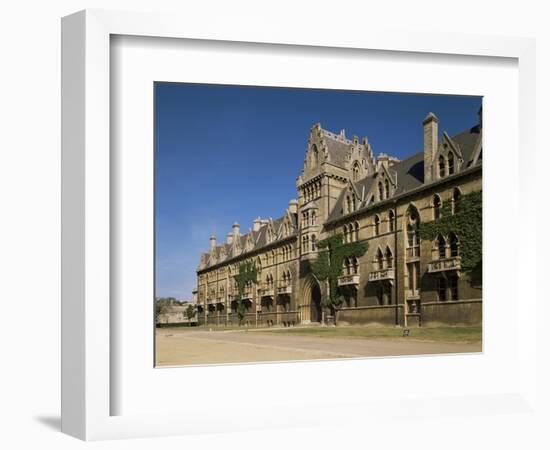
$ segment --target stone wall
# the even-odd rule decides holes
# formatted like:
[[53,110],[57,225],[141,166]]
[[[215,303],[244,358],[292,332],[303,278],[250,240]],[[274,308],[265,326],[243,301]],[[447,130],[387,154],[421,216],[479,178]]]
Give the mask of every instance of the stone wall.
[[336,321],[337,325],[364,325],[371,324],[392,325],[396,325],[396,308],[397,310],[397,319],[400,323],[402,314],[402,306],[389,305],[391,306],[363,306],[339,309],[337,312]]
[[466,325],[481,325],[482,321],[482,299],[474,299],[472,300],[466,300],[439,302],[432,302],[422,303],[422,325],[425,326],[441,324]]

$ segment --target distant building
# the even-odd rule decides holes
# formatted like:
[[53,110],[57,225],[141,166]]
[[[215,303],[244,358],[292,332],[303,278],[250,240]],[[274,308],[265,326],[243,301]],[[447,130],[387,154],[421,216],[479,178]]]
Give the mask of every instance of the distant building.
[[167,306],[165,311],[157,315],[157,325],[162,326],[188,325],[195,324],[199,321],[196,313],[193,318],[189,319],[187,315],[187,310],[191,303],[185,303],[180,305],[172,304]]
[[296,182],[298,200],[291,200],[284,214],[276,219],[256,219],[251,230],[241,235],[239,224],[235,223],[225,242],[218,244],[215,236],[210,237],[210,250],[201,256],[197,272],[196,298],[199,323],[213,325],[236,324],[236,284],[234,278],[241,262],[252,261],[259,271],[259,284],[247,286],[244,298],[247,314],[244,321],[250,325],[303,324],[321,321],[323,316],[322,296],[326,295],[327,285],[315,278],[308,263],[318,258],[317,241],[340,232],[347,243],[365,239],[369,244],[369,250],[360,258],[346,258],[338,285],[347,287],[345,301],[335,314],[337,323],[360,324],[375,323],[409,325],[432,323],[481,324],[482,298],[481,281],[477,282],[461,269],[461,235],[453,232],[431,241],[420,240],[419,223],[437,219],[444,202],[450,202],[452,212],[457,210],[464,195],[482,189],[482,130],[480,109],[480,123],[452,137],[445,133],[439,141],[438,118],[431,112],[423,122],[424,149],[402,161],[384,154],[375,157],[367,138],[347,138],[343,130],[337,134],[324,130],[319,123],[311,129],[302,171]]

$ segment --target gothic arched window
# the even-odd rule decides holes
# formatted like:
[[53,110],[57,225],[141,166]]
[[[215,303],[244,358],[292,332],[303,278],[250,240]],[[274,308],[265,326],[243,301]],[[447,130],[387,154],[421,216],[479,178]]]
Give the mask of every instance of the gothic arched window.
[[380,232],[380,219],[378,215],[376,215],[374,219],[374,230],[375,236],[378,236]]
[[393,256],[390,248],[388,247],[386,247],[385,256],[386,264],[386,268],[392,268],[393,266]]
[[379,249],[378,248],[376,260],[378,270],[382,270],[384,267],[384,257],[382,251]]
[[420,252],[419,242],[420,244],[419,231],[420,219],[417,210],[411,205],[407,212],[406,226],[407,236],[407,257],[418,257]]
[[356,257],[352,257],[350,263],[351,261],[351,269],[353,274],[357,274],[359,269],[359,266],[358,261]]
[[453,233],[451,233],[449,237],[450,245],[450,256],[453,257],[458,257],[459,255],[459,244],[457,236]]
[[457,214],[460,210],[461,194],[460,190],[456,187],[453,191],[453,214]]
[[433,200],[433,213],[434,219],[439,219],[441,216],[441,200],[439,196],[440,195],[435,194]]
[[446,242],[443,236],[439,234],[436,241],[438,256],[439,259],[445,259],[446,257]]
[[395,230],[395,212],[394,214],[393,210],[390,210],[388,214],[389,227],[389,231],[392,232],[396,231]]

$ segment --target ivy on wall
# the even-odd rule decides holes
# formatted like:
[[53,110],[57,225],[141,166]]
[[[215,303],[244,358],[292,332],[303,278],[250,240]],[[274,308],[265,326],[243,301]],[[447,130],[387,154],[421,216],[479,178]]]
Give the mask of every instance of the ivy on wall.
[[257,282],[258,272],[255,265],[250,262],[244,262],[239,265],[239,273],[233,277],[237,284],[237,294],[235,299],[237,302],[237,313],[240,324],[245,317],[246,311],[242,297],[243,297],[246,285],[250,282],[256,284]]
[[441,210],[441,217],[431,221],[420,224],[419,230],[421,239],[433,241],[440,234],[447,238],[452,231],[457,237],[460,244],[461,268],[468,273],[481,268],[482,256],[482,191],[468,193],[461,198],[458,209],[453,215],[452,212],[452,201],[447,201],[443,202]]
[[318,280],[323,281],[328,281],[329,289],[328,295],[322,299],[323,305],[330,308],[334,313],[334,309],[342,303],[342,296],[344,293],[344,289],[338,287],[338,277],[342,276],[343,268],[343,262],[346,257],[354,257],[358,258],[364,255],[368,249],[368,244],[365,240],[348,243],[343,243],[343,234],[337,234],[317,242],[317,246],[319,250],[318,257],[311,265],[311,270]]

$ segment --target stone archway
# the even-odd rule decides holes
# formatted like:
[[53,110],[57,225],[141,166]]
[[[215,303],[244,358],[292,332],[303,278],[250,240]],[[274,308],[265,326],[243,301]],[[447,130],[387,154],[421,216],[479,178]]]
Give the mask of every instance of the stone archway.
[[316,282],[311,289],[311,299],[310,303],[311,307],[311,322],[317,322],[317,323],[322,321],[322,316],[321,295],[321,291],[319,286]]
[[302,290],[301,303],[300,307],[301,311],[301,322],[304,324],[315,322],[321,322],[322,318],[321,291],[319,283],[313,276],[309,276],[305,281]]

